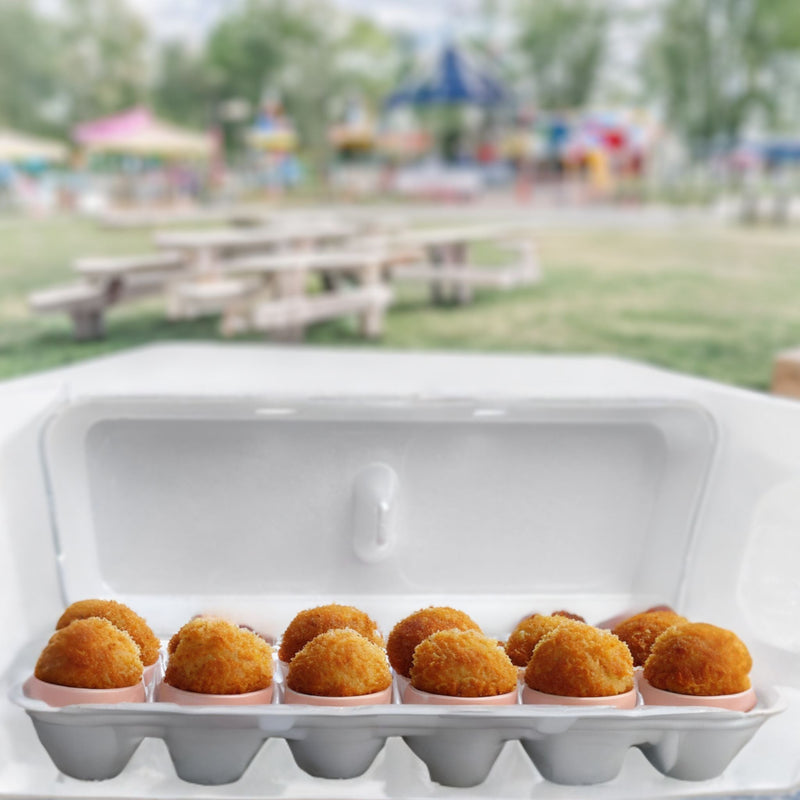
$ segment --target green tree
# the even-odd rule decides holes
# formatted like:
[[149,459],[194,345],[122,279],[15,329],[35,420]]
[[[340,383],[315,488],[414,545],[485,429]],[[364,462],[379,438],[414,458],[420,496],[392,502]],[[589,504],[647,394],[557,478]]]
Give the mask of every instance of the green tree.
[[660,102],[665,116],[680,133],[694,155],[703,156],[716,144],[728,144],[737,138],[750,122],[778,125],[783,110],[779,103],[787,85],[793,85],[797,72],[797,53],[800,46],[800,5],[794,0],[669,0],[663,8],[659,29],[644,52],[643,72],[650,94]]
[[307,35],[307,22],[293,12],[291,4],[282,0],[246,0],[239,9],[225,16],[212,31],[207,42],[206,62],[217,77],[216,89],[219,101],[231,97],[240,97],[254,104],[258,103],[265,89],[274,84],[279,67],[283,64],[287,47],[298,37],[304,39]]
[[162,44],[158,56],[158,70],[152,90],[153,103],[158,114],[179,124],[195,128],[206,128],[215,121],[218,111],[217,106],[221,92],[222,76],[208,61],[202,51],[198,52],[177,41]]
[[59,89],[64,99],[67,124],[72,124],[119,111],[145,100],[150,77],[147,69],[146,48],[148,31],[141,19],[126,5],[125,0],[63,0],[58,26]]
[[394,78],[396,69],[391,37],[368,20],[347,14],[334,6],[317,0],[246,0],[239,10],[229,15],[218,24],[209,37],[206,54],[207,62],[217,76],[217,102],[234,97],[244,99],[257,106],[266,91],[280,95],[316,170],[324,173],[331,155],[327,139],[328,126],[349,95],[356,93],[374,103],[386,93]]
[[56,47],[56,32],[52,21],[37,13],[33,5],[15,0],[0,0],[0,124],[31,132],[44,132],[51,128],[47,120],[47,106],[55,94],[57,77],[55,51]]
[[519,33],[517,45],[524,67],[523,83],[530,81],[537,105],[546,109],[572,108],[584,106],[591,98],[606,54],[607,36],[611,18],[609,4],[594,0],[520,0],[516,8]]

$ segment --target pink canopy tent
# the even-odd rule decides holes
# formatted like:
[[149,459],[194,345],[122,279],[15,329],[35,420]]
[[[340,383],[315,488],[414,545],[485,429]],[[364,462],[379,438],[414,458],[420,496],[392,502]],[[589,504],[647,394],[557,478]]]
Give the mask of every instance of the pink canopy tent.
[[181,158],[209,159],[214,153],[215,144],[212,135],[185,130],[156,118],[148,108],[137,107],[118,114],[82,124],[76,127],[73,133],[75,140],[90,152],[101,152],[133,155]]

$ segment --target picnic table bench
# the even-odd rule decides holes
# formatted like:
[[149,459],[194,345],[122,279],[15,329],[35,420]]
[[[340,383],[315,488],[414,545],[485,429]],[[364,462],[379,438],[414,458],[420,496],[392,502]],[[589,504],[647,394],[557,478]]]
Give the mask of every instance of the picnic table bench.
[[178,251],[133,255],[78,258],[73,265],[74,269],[83,279],[33,292],[29,297],[29,306],[36,314],[65,313],[72,317],[74,338],[79,341],[99,339],[105,335],[105,313],[110,307],[146,296],[161,293],[177,272],[185,269],[185,258]]
[[[308,325],[316,322],[354,314],[359,316],[361,335],[372,338],[382,334],[385,312],[393,297],[391,289],[382,283],[383,270],[390,251],[373,249],[351,249],[251,255],[226,260],[222,265],[226,278],[258,278],[262,283],[262,292],[229,304],[222,314],[221,329],[225,336],[250,330],[270,332],[285,340],[295,341],[303,338]],[[330,279],[322,282],[323,291],[313,294],[307,293],[311,274]],[[349,277],[356,285],[347,289],[334,278]]]
[[[474,288],[509,289],[538,282],[542,278],[534,243],[529,236],[523,235],[518,226],[502,224],[488,224],[460,227],[422,229],[408,232],[398,238],[397,242],[409,248],[416,247],[427,253],[427,261],[407,264],[392,270],[392,281],[424,281],[430,283],[433,302],[440,303],[450,299],[460,304],[471,302]],[[468,256],[468,247],[479,242],[492,243],[504,250],[512,251],[513,259],[500,267],[471,263]]]
[[382,334],[385,311],[394,298],[391,289],[386,286],[372,286],[348,290],[340,290],[313,295],[301,295],[265,300],[254,305],[243,314],[226,314],[221,325],[221,331],[228,336],[249,330],[269,332],[282,341],[301,341],[304,337],[307,326],[313,323],[353,315],[358,315],[361,335],[367,338],[375,338]]

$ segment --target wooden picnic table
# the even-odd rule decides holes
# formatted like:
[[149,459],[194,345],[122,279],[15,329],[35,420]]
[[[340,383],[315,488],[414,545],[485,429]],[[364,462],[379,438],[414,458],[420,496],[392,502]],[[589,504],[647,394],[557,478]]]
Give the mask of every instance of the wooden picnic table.
[[163,293],[166,287],[180,274],[187,270],[184,254],[176,251],[111,256],[78,258],[72,265],[80,277],[80,281],[52,287],[32,293],[29,297],[29,305],[35,313],[67,313],[72,318],[75,338],[79,340],[95,340],[103,337],[105,333],[105,313],[111,307],[146,296]]
[[153,271],[182,269],[186,267],[186,260],[182,253],[175,251],[163,251],[155,253],[102,257],[93,256],[77,258],[73,264],[73,269],[89,281],[104,281],[116,278],[121,278],[138,273],[148,273]]
[[192,229],[160,232],[155,235],[156,247],[181,251],[187,254],[192,269],[199,274],[214,273],[223,254],[259,250],[272,250],[303,247],[319,247],[343,242],[355,234],[354,225],[335,221],[310,220],[305,223],[298,219],[288,224],[253,228],[234,228]]
[[533,257],[532,242],[524,246],[526,263],[500,270],[469,264],[468,247],[478,242],[495,242],[504,247],[515,241],[518,245],[523,242],[524,231],[519,224],[503,223],[487,223],[475,225],[415,229],[396,236],[394,240],[397,245],[421,248],[427,253],[428,265],[415,265],[397,271],[397,277],[431,281],[432,301],[439,304],[445,300],[445,290],[450,286],[455,303],[463,304],[472,301],[474,286],[495,286],[502,288],[538,280],[538,265],[530,261]]
[[409,244],[414,244],[422,246],[444,246],[452,244],[467,243],[489,240],[524,234],[526,230],[518,224],[510,223],[484,223],[479,224],[424,228],[418,228],[405,231],[396,237],[398,241]]
[[[156,246],[184,253],[189,265],[187,273],[167,289],[167,314],[173,319],[190,317],[213,310],[223,310],[230,305],[233,296],[250,294],[252,288],[250,284],[223,277],[222,259],[236,254],[257,253],[270,253],[328,246],[345,241],[355,234],[354,226],[333,220],[309,219],[305,221],[299,219],[285,224],[245,229],[235,228],[195,229],[159,232],[155,236]],[[201,289],[195,283],[199,280],[209,281],[209,285]]]

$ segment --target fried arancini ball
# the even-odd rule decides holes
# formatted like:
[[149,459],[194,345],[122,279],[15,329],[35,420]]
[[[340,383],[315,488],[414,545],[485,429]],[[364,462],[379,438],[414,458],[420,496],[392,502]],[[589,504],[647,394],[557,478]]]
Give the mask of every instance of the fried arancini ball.
[[286,681],[289,688],[303,694],[336,697],[349,697],[370,694],[384,690],[390,686],[392,678],[390,669],[384,649],[352,629],[333,629],[320,634],[307,643],[292,659],[289,665]]
[[320,634],[330,630],[348,628],[360,634],[378,646],[383,647],[384,641],[376,623],[364,612],[354,607],[336,604],[329,604],[302,611],[296,615],[283,634],[278,655],[281,661],[288,663],[307,643]]
[[582,616],[566,610],[556,610],[551,613],[551,616],[560,616],[576,621],[583,622],[587,621]]
[[422,641],[415,649],[410,674],[411,684],[417,689],[435,694],[462,697],[485,697],[505,694],[514,690],[517,685],[517,671],[497,640],[489,638],[479,631],[447,629],[433,634]]
[[670,610],[655,610],[640,613],[628,618],[615,626],[611,631],[627,644],[632,654],[635,666],[643,666],[649,655],[653,643],[660,634],[670,627],[688,622],[686,618]]
[[93,617],[74,621],[54,633],[40,655],[34,670],[35,678],[49,683],[72,687],[94,689],[112,689],[133,686],[142,680],[143,668],[138,647],[131,636],[105,619]]
[[575,621],[563,615],[547,615],[535,614],[522,620],[511,634],[505,645],[506,652],[514,665],[520,667],[526,666],[534,649],[542,637],[563,624],[568,624]]
[[211,694],[241,694],[264,689],[271,685],[273,676],[272,651],[269,645],[259,636],[223,619],[208,617],[194,619],[184,625],[175,636],[175,646],[170,655],[164,679],[170,685],[181,690]]
[[712,696],[738,693],[750,688],[749,672],[752,666],[752,658],[745,644],[731,631],[706,623],[688,623],[665,630],[655,641],[644,667],[644,677],[653,687],[681,694],[701,696]]
[[[180,640],[182,628],[170,637],[167,646],[167,654],[170,655],[174,652]],[[270,645],[273,643],[268,638],[249,626],[237,623],[232,620],[227,619],[241,629],[253,633],[261,638]],[[225,619],[227,618],[214,614],[204,614],[198,614],[192,617],[192,621],[198,619]]]
[[63,613],[56,625],[57,630],[65,627],[75,620],[90,617],[100,617],[108,620],[118,628],[129,633],[139,648],[142,662],[146,667],[155,663],[159,654],[160,642],[144,619],[124,604],[112,600],[94,599],[86,599],[71,604]]
[[390,663],[397,674],[409,678],[414,652],[417,645],[429,636],[439,631],[452,629],[481,631],[479,625],[465,612],[449,607],[435,607],[431,606],[414,612],[396,624],[389,635],[387,642],[387,652]]
[[627,645],[611,633],[577,621],[556,628],[541,638],[532,653],[525,672],[525,682],[530,688],[547,694],[576,697],[593,697],[618,695],[631,690],[634,685],[634,670],[632,657]]

